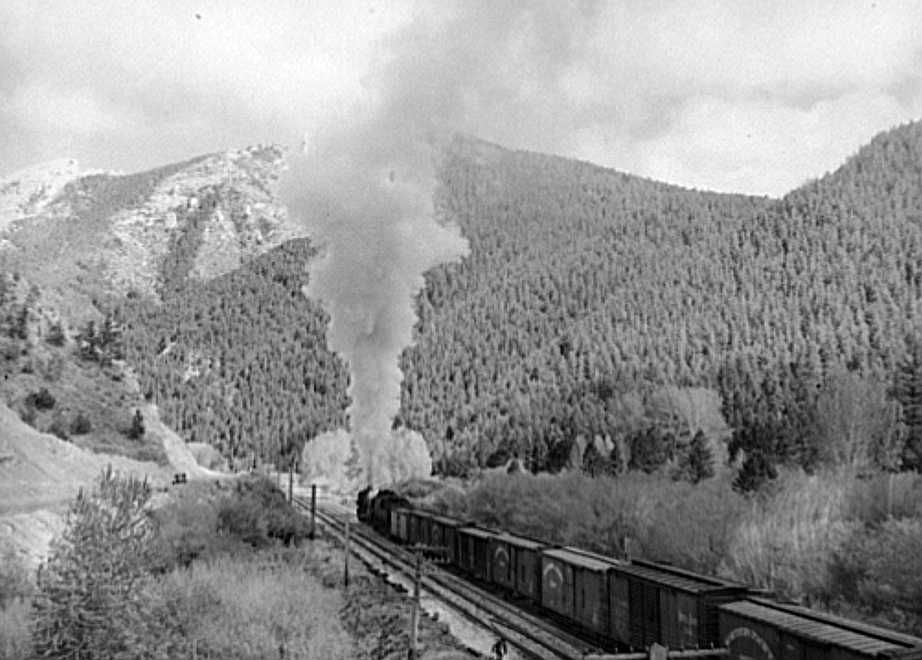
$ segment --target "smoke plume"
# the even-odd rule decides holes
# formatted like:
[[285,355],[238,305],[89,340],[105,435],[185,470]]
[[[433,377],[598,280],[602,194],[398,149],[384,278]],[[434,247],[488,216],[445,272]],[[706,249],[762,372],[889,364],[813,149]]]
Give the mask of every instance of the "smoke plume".
[[[595,12],[592,3],[579,2],[562,7],[555,1],[527,5],[487,2],[466,2],[453,5],[439,3],[437,10],[422,4],[421,15],[383,42],[380,56],[365,79],[367,95],[362,104],[306,126],[302,154],[290,177],[289,207],[304,219],[310,236],[322,245],[322,258],[312,265],[308,295],[322,301],[332,318],[328,334],[329,345],[348,361],[351,376],[350,441],[355,444],[375,486],[390,479],[402,464],[392,459],[398,445],[405,447],[399,453],[418,455],[422,439],[405,432],[398,439],[390,430],[398,409],[402,375],[398,367],[399,354],[411,341],[415,319],[414,297],[424,284],[422,273],[436,265],[463,257],[468,248],[458,229],[432,207],[439,153],[455,131],[489,138],[523,131],[550,136],[563,129],[556,121],[560,83]],[[418,472],[427,472],[432,463],[422,459]]]

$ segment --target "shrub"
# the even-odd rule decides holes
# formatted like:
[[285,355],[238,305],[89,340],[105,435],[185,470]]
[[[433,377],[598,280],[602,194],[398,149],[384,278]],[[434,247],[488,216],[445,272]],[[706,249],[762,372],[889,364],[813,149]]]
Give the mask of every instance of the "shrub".
[[12,544],[6,541],[0,541],[0,610],[4,609],[14,601],[25,598],[31,595],[33,587],[28,568],[26,564],[16,551]]
[[837,581],[842,596],[850,600],[862,602],[878,610],[884,611],[897,608],[918,617],[922,617],[922,519],[890,519],[877,526],[866,526],[855,532],[835,555]]
[[54,396],[47,390],[49,389],[43,387],[37,392],[30,393],[26,398],[26,405],[39,410],[48,410],[53,408],[56,403]]
[[153,570],[158,573],[166,573],[178,567],[188,567],[195,560],[210,560],[224,554],[236,554],[245,547],[238,538],[218,534],[218,503],[207,499],[196,497],[194,499],[184,498],[166,505],[157,510],[153,514],[157,520],[158,536],[152,547],[152,559]]
[[95,657],[104,658],[148,657],[155,647],[157,619],[151,616],[149,601],[144,598],[143,589],[149,566],[148,546],[154,535],[154,526],[144,510],[152,492],[147,482],[115,475],[110,466],[99,477],[91,494],[81,491],[70,507],[62,536],[53,542],[50,555],[39,571],[33,609],[34,618],[33,641],[36,654],[51,658]]
[[786,596],[811,600],[825,600],[833,580],[831,559],[859,524],[847,519],[847,505],[850,481],[837,472],[808,475],[799,471],[792,471],[783,475],[759,497],[754,499],[729,543],[724,571],[738,580],[774,590]]
[[32,650],[30,626],[30,604],[28,599],[17,599],[0,608],[0,659],[7,660],[17,660],[32,657]]
[[192,657],[191,641],[195,640],[198,657],[230,660],[258,658],[302,658],[306,660],[345,660],[356,657],[350,637],[342,627],[339,614],[343,604],[339,592],[325,588],[298,564],[274,561],[258,556],[244,559],[228,557],[196,564],[189,569],[179,569],[168,576],[157,588],[159,607],[171,621],[171,627],[182,630],[185,643],[179,652],[168,657]]
[[262,547],[276,541],[281,541],[287,544],[297,544],[307,536],[309,530],[306,522],[288,503],[284,494],[276,488],[272,481],[263,476],[237,482],[233,496],[223,499],[218,510],[218,530],[238,537],[253,547]]
[[51,423],[47,431],[60,439],[66,441],[70,439],[68,426],[64,420],[63,416],[59,414],[56,414]]
[[92,430],[92,424],[88,417],[87,417],[81,412],[76,415],[70,422],[69,430],[72,435],[82,435],[88,433]]
[[142,413],[141,413],[140,409],[136,409],[129,428],[126,433],[127,437],[134,440],[138,440],[144,437],[145,431],[145,427]]
[[62,324],[60,321],[56,321],[51,324],[45,337],[45,341],[51,345],[59,347],[65,345],[67,338]]

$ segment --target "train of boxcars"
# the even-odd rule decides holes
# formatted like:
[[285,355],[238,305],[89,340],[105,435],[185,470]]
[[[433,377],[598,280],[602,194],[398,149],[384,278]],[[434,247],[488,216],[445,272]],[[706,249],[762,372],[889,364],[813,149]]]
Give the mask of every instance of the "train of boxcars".
[[577,548],[556,546],[413,508],[407,500],[387,489],[372,496],[367,489],[358,496],[358,517],[381,534],[399,542],[438,551],[447,563],[473,579],[490,585],[568,625],[576,627],[600,643],[615,649],[646,649],[655,643],[674,649],[727,647],[730,658],[741,660],[854,660],[872,658],[899,658],[903,660],[922,660],[922,639],[820,613],[799,606],[778,602],[745,585],[689,572],[667,564],[635,559],[627,561],[591,553]]

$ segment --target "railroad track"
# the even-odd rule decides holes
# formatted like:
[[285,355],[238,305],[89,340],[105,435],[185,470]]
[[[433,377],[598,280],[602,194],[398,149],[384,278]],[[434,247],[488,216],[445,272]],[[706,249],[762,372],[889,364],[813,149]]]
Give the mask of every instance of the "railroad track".
[[[421,578],[421,589],[493,636],[500,635],[524,657],[550,660],[590,658],[604,656],[604,651],[554,624],[515,607],[498,596],[474,585],[458,576],[439,569],[429,569]],[[350,520],[350,551],[365,563],[373,566],[382,564],[412,579],[415,571],[415,553],[405,547],[384,539],[364,525],[356,523],[351,509],[329,501],[318,500],[317,520],[342,542],[345,520]],[[309,501],[302,497],[294,497],[295,505],[309,511]]]

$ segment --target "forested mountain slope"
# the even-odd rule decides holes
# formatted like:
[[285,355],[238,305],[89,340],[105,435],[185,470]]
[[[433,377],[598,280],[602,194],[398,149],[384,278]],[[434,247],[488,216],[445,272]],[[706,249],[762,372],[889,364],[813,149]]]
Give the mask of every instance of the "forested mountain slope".
[[[905,465],[914,466],[916,376],[922,355],[914,345],[921,274],[919,270],[922,127],[912,123],[879,136],[836,171],[777,200],[687,190],[562,158],[507,150],[470,138],[457,138],[445,154],[437,203],[443,213],[460,224],[472,253],[460,263],[433,268],[418,302],[417,345],[406,350],[400,423],[421,431],[434,450],[437,466],[444,470],[516,452],[535,468],[559,466],[576,436],[611,438],[597,447],[621,446],[604,459],[647,468],[675,450],[675,410],[656,408],[665,391],[707,409],[715,402],[733,430],[733,444],[769,461],[813,461],[810,424],[818,387],[836,364],[887,381],[902,401],[910,438]],[[243,450],[254,444],[268,457],[292,436],[304,440],[342,420],[347,382],[339,360],[325,352],[320,309],[299,297],[311,251],[306,242],[292,242],[204,289],[178,291],[160,311],[160,320],[132,321],[130,358],[141,366],[147,389],[185,435]],[[223,390],[227,405],[215,404]]]
[[[579,433],[635,433],[650,422],[625,414],[623,397],[612,396],[612,390],[637,392],[661,383],[718,388],[738,445],[779,457],[810,461],[809,417],[817,386],[835,363],[894,382],[904,399],[913,392],[896,377],[917,327],[922,247],[922,125],[912,124],[881,134],[838,170],[775,201],[687,191],[562,159],[476,147],[456,150],[447,162],[445,203],[471,241],[473,255],[461,265],[436,268],[421,304],[420,343],[405,354],[404,412],[408,423],[456,446],[512,443],[518,452],[535,451],[535,444],[554,445]],[[919,465],[912,427],[907,463]],[[471,157],[471,151],[491,153],[490,157]]]

